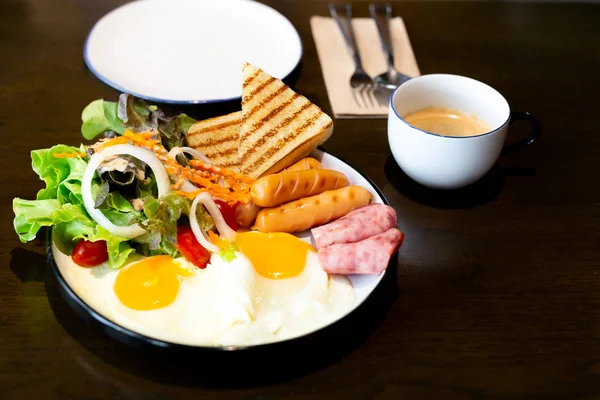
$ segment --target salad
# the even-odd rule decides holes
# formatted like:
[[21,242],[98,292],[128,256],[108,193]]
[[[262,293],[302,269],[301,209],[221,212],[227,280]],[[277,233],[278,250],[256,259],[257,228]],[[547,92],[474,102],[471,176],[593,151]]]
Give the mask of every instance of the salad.
[[14,227],[22,242],[32,241],[42,227],[52,227],[55,245],[80,266],[89,267],[108,261],[108,267],[115,269],[123,267],[132,254],[182,256],[202,269],[209,263],[211,252],[218,252],[224,260],[231,261],[235,256],[235,244],[229,242],[237,229],[234,208],[249,201],[250,177],[211,165],[201,153],[184,145],[186,132],[197,121],[186,115],[168,116],[156,107],[127,94],[121,94],[118,102],[95,100],[83,110],[81,132],[84,138],[95,143],[76,147],[61,144],[31,152],[32,167],[46,186],[38,192],[35,200],[13,199]]

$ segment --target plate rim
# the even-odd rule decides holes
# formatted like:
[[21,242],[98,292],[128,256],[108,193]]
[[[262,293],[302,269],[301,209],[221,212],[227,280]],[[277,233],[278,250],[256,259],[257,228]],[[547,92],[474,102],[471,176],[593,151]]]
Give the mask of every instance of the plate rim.
[[[48,228],[46,236],[46,250],[47,262],[54,277],[57,281],[60,294],[68,305],[82,318],[89,324],[91,318],[95,324],[99,324],[105,334],[118,341],[133,347],[148,345],[154,348],[169,349],[174,351],[183,350],[205,351],[215,353],[228,353],[270,348],[274,346],[295,343],[319,333],[336,324],[345,320],[362,307],[372,296],[389,274],[388,267],[397,260],[398,251],[391,257],[388,266],[381,275],[380,279],[374,287],[361,302],[349,312],[336,320],[320,328],[298,336],[274,342],[249,345],[238,345],[200,346],[177,343],[153,338],[124,327],[105,317],[79,297],[66,281],[59,269],[53,254],[52,228]],[[349,166],[366,180],[380,197],[383,204],[390,206],[389,201],[383,192],[369,176],[342,158],[330,152],[320,146],[316,149],[335,158]]]
[[[97,25],[107,16],[120,9],[138,3],[132,2],[123,4],[111,10],[98,19],[89,31],[84,42],[83,51],[83,56],[86,66],[92,73],[97,78],[102,82],[112,88],[121,92],[130,94],[147,101],[167,104],[180,105],[205,104],[213,104],[224,103],[232,101],[241,100],[242,95],[230,98],[214,99],[179,100],[171,99],[162,99],[157,97],[145,95],[140,93],[131,91],[120,85],[114,82],[99,72],[93,65],[89,58],[89,41]],[[285,80],[291,76],[298,68],[304,55],[304,45],[301,37],[297,29],[288,18],[276,9],[265,4],[251,0],[234,0],[237,1],[242,1],[254,4],[266,8],[270,9],[278,14],[279,16],[287,21],[297,35],[300,47],[300,52],[298,60],[288,74],[280,80]],[[150,2],[154,0],[144,0]]]

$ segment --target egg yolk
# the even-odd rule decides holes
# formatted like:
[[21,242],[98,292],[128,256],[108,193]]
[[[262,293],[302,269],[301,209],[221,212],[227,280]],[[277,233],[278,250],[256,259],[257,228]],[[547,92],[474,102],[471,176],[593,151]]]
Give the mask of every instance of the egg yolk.
[[137,310],[149,310],[161,308],[169,305],[174,301],[178,293],[181,279],[186,276],[191,274],[188,269],[175,262],[171,256],[161,255],[163,256],[152,256],[138,262],[119,272],[115,281],[114,290],[118,298],[125,306]]
[[246,232],[244,233],[238,233],[235,240],[242,253],[249,258],[257,272],[261,275],[267,278],[276,279],[287,278],[299,275],[303,270],[306,260],[307,252],[316,250],[309,244],[291,234],[279,232],[274,233]]

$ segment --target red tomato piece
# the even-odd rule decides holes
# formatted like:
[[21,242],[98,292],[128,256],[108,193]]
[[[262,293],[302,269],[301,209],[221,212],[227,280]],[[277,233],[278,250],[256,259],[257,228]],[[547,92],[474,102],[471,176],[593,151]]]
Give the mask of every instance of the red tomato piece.
[[235,231],[239,230],[235,215],[235,208],[230,206],[225,201],[215,199],[214,201],[221,212],[225,221],[229,227]]
[[84,267],[94,267],[108,260],[107,246],[106,241],[101,240],[93,242],[82,239],[76,244],[72,253],[72,260],[78,265]]
[[177,235],[177,250],[189,261],[199,268],[204,269],[210,261],[210,254],[197,240],[191,228],[183,225],[179,225]]

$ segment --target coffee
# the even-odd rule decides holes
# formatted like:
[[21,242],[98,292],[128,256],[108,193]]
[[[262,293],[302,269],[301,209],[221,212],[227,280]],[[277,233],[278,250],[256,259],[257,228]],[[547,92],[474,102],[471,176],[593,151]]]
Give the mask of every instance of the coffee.
[[411,125],[427,132],[445,136],[455,136],[464,137],[480,135],[489,132],[490,129],[488,125],[475,116],[466,115],[456,110],[444,108],[436,108],[432,107],[413,112],[403,117],[404,120]]

